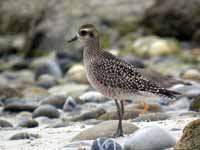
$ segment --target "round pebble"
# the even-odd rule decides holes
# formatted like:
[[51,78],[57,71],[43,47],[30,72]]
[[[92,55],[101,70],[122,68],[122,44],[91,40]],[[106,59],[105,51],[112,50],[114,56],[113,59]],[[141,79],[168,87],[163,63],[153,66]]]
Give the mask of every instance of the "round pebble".
[[63,105],[63,109],[66,113],[68,111],[72,111],[76,110],[77,106],[76,102],[74,98],[69,96],[66,100],[64,106]]
[[39,135],[37,134],[32,134],[24,132],[20,133],[18,133],[10,137],[10,140],[15,140],[28,139],[34,139],[39,138]]
[[54,106],[50,105],[43,105],[39,106],[33,113],[32,116],[34,118],[44,116],[50,118],[58,118],[60,116],[59,112]]
[[9,122],[5,120],[2,120],[1,118],[0,123],[0,127],[2,128],[13,127],[13,125]]

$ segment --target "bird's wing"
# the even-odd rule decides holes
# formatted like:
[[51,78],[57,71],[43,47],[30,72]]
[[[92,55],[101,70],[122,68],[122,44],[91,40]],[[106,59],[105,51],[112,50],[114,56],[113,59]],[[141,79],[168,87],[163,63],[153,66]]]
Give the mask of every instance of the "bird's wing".
[[163,95],[172,98],[177,93],[173,91],[170,91],[166,89],[162,88],[155,83],[151,81],[146,78],[140,73],[138,69],[122,60],[112,55],[107,53],[104,57],[103,59],[94,61],[92,66],[93,66],[96,71],[94,71],[94,75],[96,79],[97,80],[106,86],[112,87],[115,88],[119,88],[123,90],[131,91],[136,92],[146,92],[155,94],[159,95]]

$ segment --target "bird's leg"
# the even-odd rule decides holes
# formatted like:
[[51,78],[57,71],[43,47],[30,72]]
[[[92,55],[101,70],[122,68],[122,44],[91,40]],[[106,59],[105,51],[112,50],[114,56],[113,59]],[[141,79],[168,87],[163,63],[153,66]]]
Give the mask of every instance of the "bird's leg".
[[145,102],[143,100],[143,104],[144,106],[143,110],[139,115],[141,116],[145,114],[149,109],[149,105]]
[[122,110],[122,106],[121,104],[121,108],[117,100],[115,100],[116,106],[117,106],[118,120],[119,120],[117,130],[115,134],[112,136],[115,137],[123,136],[122,120],[122,116],[123,114]]

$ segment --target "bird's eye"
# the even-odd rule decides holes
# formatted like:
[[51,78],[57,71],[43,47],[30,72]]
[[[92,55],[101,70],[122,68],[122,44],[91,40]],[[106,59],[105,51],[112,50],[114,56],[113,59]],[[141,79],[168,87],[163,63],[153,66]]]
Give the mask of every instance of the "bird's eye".
[[79,34],[81,36],[83,36],[87,35],[87,32],[84,30],[80,31]]
[[90,37],[94,37],[94,34],[92,33],[89,34]]

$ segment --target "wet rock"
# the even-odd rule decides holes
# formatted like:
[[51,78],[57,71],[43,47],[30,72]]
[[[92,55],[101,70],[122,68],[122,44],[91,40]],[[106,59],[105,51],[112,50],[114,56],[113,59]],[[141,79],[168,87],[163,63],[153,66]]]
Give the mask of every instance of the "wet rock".
[[75,99],[73,97],[69,96],[66,100],[63,106],[63,109],[65,112],[70,111],[75,111],[77,109],[77,105]]
[[191,122],[184,128],[182,137],[181,138],[177,143],[175,147],[175,150],[196,150],[200,149],[200,139],[199,141],[200,137],[200,119],[196,119],[198,120],[195,120]]
[[120,144],[116,143],[113,139],[100,138],[97,138],[93,143],[91,149],[92,150],[122,150],[122,146],[121,148]]
[[75,117],[70,120],[74,121],[82,121],[90,119],[97,118],[106,112],[103,108],[100,108],[90,111],[84,113],[79,116]]
[[[199,41],[198,34],[199,30],[199,26],[198,22],[200,18],[199,15],[199,11],[200,1],[198,0],[193,0],[189,1],[185,0],[176,0],[178,1],[170,0],[165,0],[161,2],[161,1],[157,0],[155,4],[150,8],[146,11],[145,16],[143,21],[147,28],[148,28],[152,31],[158,35],[168,37],[175,37],[179,39],[184,41],[191,40],[195,40]],[[163,21],[167,18],[167,22]],[[185,24],[187,22],[190,22],[190,24]]]
[[133,120],[136,122],[145,121],[154,121],[165,120],[169,118],[169,115],[168,115],[164,113],[148,113],[141,116],[139,116]]
[[189,110],[200,112],[200,95],[196,97],[191,101],[189,108]]
[[[124,145],[124,150],[139,150],[137,149],[144,150],[154,150],[156,149],[161,150],[173,147],[174,146],[176,142],[174,138],[170,135],[170,133],[159,127],[153,126],[149,126],[151,127],[146,127],[142,129],[138,130],[133,134],[126,138]],[[161,138],[154,138],[156,137],[163,137]]]
[[49,104],[55,106],[57,108],[58,108],[62,109],[65,102],[67,98],[67,96],[61,95],[52,95],[54,96],[49,96],[43,99],[42,99],[40,104],[42,105]]
[[34,69],[35,67],[35,79],[38,80],[40,76],[45,74],[50,75],[56,78],[56,79],[60,79],[62,76],[62,72],[58,64],[53,60],[45,59],[41,59],[43,60],[38,60],[34,62],[33,63],[32,65]]
[[150,37],[145,37],[138,39],[133,43],[132,47],[134,52],[140,56],[144,57],[145,56],[153,56],[170,55],[176,53],[177,53],[181,50],[180,49],[178,42],[174,40],[170,39],[163,39],[153,36],[148,36]]
[[0,128],[2,128],[13,127],[13,125],[9,122],[5,120],[0,119]]
[[27,111],[32,112],[39,106],[37,104],[29,103],[15,102],[17,103],[12,103],[5,106],[3,110],[4,111],[14,112],[18,112]]
[[[106,121],[92,127],[83,131],[76,136],[76,137],[72,139],[75,140],[93,140],[100,137],[104,137],[106,138],[110,137],[115,133],[117,128],[118,122],[117,120],[109,120],[111,121]],[[124,133],[126,134],[130,134],[136,131],[137,129],[138,131],[138,127],[130,123],[124,122],[123,121],[123,125]]]
[[24,119],[20,121],[17,126],[19,127],[26,128],[31,128],[38,127],[38,125],[39,125],[37,121],[32,119]]
[[78,97],[90,89],[90,86],[89,85],[81,84],[64,84],[66,85],[55,86],[51,88],[48,90],[50,94],[51,93],[53,95],[69,95],[76,98],[77,97]]
[[34,118],[44,116],[44,117],[53,118],[58,118],[60,116],[59,112],[54,106],[50,105],[42,105],[40,106],[36,109],[35,110],[32,115],[33,117]]
[[31,139],[36,139],[40,137],[38,134],[33,134],[25,132],[21,132],[23,133],[16,133],[15,135],[11,136],[9,140],[17,140],[28,139],[33,140]]
[[181,74],[181,77],[185,79],[195,80],[200,81],[200,71],[196,69],[189,69],[187,70]]
[[95,103],[108,101],[109,99],[100,93],[95,91],[90,91],[85,93],[79,97],[83,102],[95,102]]
[[84,66],[80,64],[75,64],[77,65],[73,65],[68,71],[66,75],[67,79],[73,81],[78,82],[76,83],[88,84],[88,82],[85,72]]
[[41,75],[38,80],[37,83],[37,85],[43,88],[48,89],[58,84],[58,82],[54,77],[50,75],[44,74],[45,75]]

